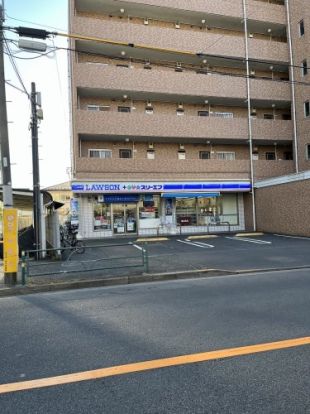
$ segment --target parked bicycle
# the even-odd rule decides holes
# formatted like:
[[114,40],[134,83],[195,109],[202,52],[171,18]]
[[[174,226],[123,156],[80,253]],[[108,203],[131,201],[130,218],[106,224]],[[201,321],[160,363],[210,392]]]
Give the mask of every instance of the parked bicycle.
[[71,252],[75,252],[79,254],[83,254],[85,251],[85,247],[82,241],[77,239],[78,229],[78,227],[76,226],[71,225],[71,223],[65,223],[65,225],[64,226],[60,226],[60,236],[61,246],[65,248],[71,247],[72,248]]

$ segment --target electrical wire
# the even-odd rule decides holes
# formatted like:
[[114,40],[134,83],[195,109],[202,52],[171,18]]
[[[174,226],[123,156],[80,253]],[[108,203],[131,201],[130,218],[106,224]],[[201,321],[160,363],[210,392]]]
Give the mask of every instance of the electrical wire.
[[5,15],[8,19],[24,23],[32,24],[40,27],[44,27],[53,29],[58,30],[65,32],[66,30],[64,29],[52,26],[44,25],[34,22],[20,19],[10,16],[6,13],[5,14]]
[[25,91],[24,90],[19,88],[15,85],[14,85],[8,81],[6,81],[4,82],[13,88],[19,91],[20,92],[24,93],[25,95]]
[[28,96],[30,99],[30,95],[27,90],[25,86],[21,76],[19,72],[18,68],[15,62],[8,43],[5,39],[4,41],[5,43],[5,47],[7,51],[7,53],[6,53],[8,56],[14,71],[24,91]]
[[[228,72],[222,72],[205,68],[206,71],[202,73],[209,74],[213,74],[221,76],[236,78],[240,78],[247,79],[247,78],[261,80],[269,82],[275,82],[285,84],[292,84],[306,86],[310,86],[309,82],[300,81],[282,80],[283,79],[270,78],[259,76],[248,76],[245,74],[239,74]],[[81,51],[76,49],[59,47],[55,46],[52,50],[34,57],[23,57],[15,56],[15,59],[28,60],[32,60],[40,58],[48,55],[57,51],[67,51],[86,55],[91,56],[96,56],[124,62],[124,61],[128,62],[128,58],[124,58],[112,56],[104,54],[91,52]],[[196,73],[205,70],[200,66],[188,66],[184,63],[181,68],[186,71],[192,71]],[[168,62],[164,63],[163,61],[154,61],[153,64],[175,70],[175,62]],[[139,63],[144,64],[146,60],[140,59],[134,59],[130,58],[132,63]]]

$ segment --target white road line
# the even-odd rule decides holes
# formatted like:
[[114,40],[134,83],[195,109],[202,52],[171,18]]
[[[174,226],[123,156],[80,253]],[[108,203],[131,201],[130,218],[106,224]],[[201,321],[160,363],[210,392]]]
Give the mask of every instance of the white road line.
[[291,238],[305,240],[310,240],[310,238],[307,237],[297,236],[281,235],[282,234],[272,234],[275,236],[280,237]]
[[228,237],[227,235],[226,239],[229,239],[237,241],[241,241],[253,243],[258,244],[272,244],[272,242],[265,241],[261,240],[245,238],[237,237]]
[[140,250],[143,250],[143,247],[139,246],[135,244],[132,245],[132,246]]
[[178,240],[180,239],[176,240],[181,243],[183,243],[189,245],[198,247],[203,248],[211,248],[206,246],[208,245],[203,245],[196,243],[191,242],[183,240]]

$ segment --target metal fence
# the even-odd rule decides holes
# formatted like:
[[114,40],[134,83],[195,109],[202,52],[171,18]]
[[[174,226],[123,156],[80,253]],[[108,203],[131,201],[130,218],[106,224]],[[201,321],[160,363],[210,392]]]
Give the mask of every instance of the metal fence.
[[[71,274],[85,274],[85,272],[106,271],[104,270],[138,268],[142,269],[145,273],[149,273],[149,261],[147,243],[145,243],[138,249],[132,249],[133,254],[128,255],[110,254],[106,251],[116,249],[117,253],[121,252],[123,247],[128,254],[128,247],[137,247],[133,242],[127,243],[89,245],[83,246],[83,254],[78,247],[68,247],[59,249],[30,250],[23,251],[21,257],[21,273],[22,285],[26,285],[28,277],[41,276],[53,276]],[[97,248],[98,254],[93,254]]]

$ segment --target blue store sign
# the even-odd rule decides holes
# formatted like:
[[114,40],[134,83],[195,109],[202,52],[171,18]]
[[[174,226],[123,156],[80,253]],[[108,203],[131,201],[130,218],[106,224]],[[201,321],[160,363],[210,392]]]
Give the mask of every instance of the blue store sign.
[[218,181],[211,182],[180,182],[176,183],[158,182],[119,182],[115,183],[81,182],[76,182],[72,183],[72,191],[75,193],[91,193],[96,194],[100,193],[109,194],[132,194],[134,195],[143,193],[156,194],[179,192],[208,192],[212,191],[217,192],[246,192],[251,190],[251,185],[249,181]]

